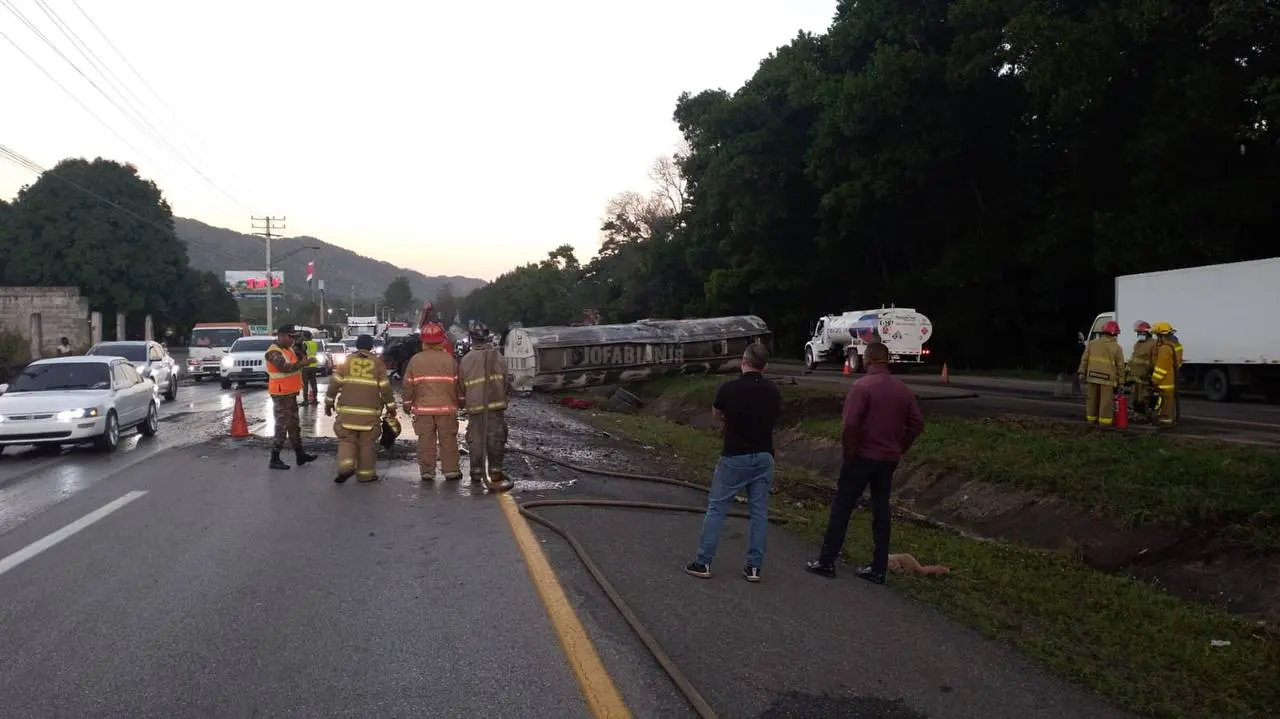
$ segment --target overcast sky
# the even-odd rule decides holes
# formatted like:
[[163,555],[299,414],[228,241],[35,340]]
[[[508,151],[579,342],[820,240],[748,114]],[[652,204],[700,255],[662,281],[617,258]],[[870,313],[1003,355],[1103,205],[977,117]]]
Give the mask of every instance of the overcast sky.
[[[69,155],[130,161],[163,189],[177,215],[250,232],[250,214],[286,216],[288,235],[305,234],[430,274],[461,274],[488,279],[568,242],[584,260],[597,251],[599,219],[607,199],[622,189],[648,190],[647,169],[656,155],[671,153],[680,137],[671,115],[680,92],[741,87],[765,56],[803,30],[824,32],[834,14],[835,0],[623,0],[447,3],[436,0],[350,3],[280,0],[204,2],[138,0],[0,0],[0,30],[93,112],[86,110],[1,36],[0,67],[6,102],[0,117],[0,143],[47,168]],[[0,196],[10,200],[34,174],[0,160]],[[124,110],[118,109],[5,6],[13,6]],[[42,8],[42,4],[108,69],[104,80]]]

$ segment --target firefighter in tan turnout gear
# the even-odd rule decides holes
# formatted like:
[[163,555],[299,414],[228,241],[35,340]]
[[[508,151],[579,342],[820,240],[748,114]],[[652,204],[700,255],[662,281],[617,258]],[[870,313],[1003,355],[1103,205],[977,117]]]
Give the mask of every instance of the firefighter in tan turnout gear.
[[1077,374],[1086,385],[1086,422],[1108,426],[1112,425],[1114,414],[1114,392],[1126,376],[1124,352],[1116,338],[1121,333],[1118,323],[1113,320],[1105,323],[1100,336],[1088,342],[1082,355]]
[[1151,380],[1156,342],[1152,335],[1152,327],[1148,322],[1140,320],[1134,324],[1134,330],[1138,338],[1133,347],[1127,367],[1127,382],[1133,385],[1133,408],[1136,413],[1145,413],[1151,401]]
[[332,416],[336,410],[334,430],[339,443],[337,483],[343,483],[354,474],[360,482],[376,481],[376,447],[384,410],[393,419],[396,411],[395,401],[385,365],[373,352],[373,338],[369,335],[360,335],[355,343],[357,351],[335,370],[329,381],[325,402],[325,415]]
[[473,482],[482,481],[488,489],[495,491],[508,491],[513,484],[504,475],[502,466],[507,434],[505,411],[507,407],[505,362],[496,349],[488,341],[489,335],[487,327],[477,323],[470,330],[471,350],[461,359],[460,372],[465,391],[464,405],[468,418],[467,439],[469,450],[471,478]]
[[1177,418],[1177,375],[1182,363],[1182,345],[1177,341],[1174,328],[1167,322],[1157,322],[1154,326],[1153,331],[1157,338],[1153,354],[1152,382],[1159,395],[1158,422],[1163,425],[1173,425]]
[[422,349],[410,359],[404,374],[402,395],[403,409],[411,418],[418,441],[418,461],[422,481],[433,481],[436,473],[437,449],[445,480],[460,480],[461,476],[458,437],[459,422],[457,416],[459,404],[463,397],[463,386],[459,378],[458,363],[451,353],[445,349],[445,332],[439,324],[427,321],[421,327],[420,334]]

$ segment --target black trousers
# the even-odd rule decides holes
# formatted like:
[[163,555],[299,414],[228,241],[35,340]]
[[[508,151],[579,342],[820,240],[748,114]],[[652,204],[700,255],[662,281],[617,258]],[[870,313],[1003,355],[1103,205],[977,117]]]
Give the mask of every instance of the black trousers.
[[891,517],[890,496],[893,475],[897,466],[897,462],[874,460],[858,457],[843,464],[838,481],[837,493],[831,505],[829,520],[818,561],[828,566],[833,565],[843,547],[852,511],[868,486],[871,491],[872,519],[872,531],[874,543],[872,570],[878,573],[886,573],[889,549]]

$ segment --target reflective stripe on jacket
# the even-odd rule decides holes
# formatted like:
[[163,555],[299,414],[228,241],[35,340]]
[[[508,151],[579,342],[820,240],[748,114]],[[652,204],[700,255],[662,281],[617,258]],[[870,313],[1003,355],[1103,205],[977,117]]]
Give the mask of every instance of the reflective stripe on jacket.
[[1149,338],[1136,341],[1128,365],[1129,378],[1146,381],[1150,378],[1153,366],[1153,357],[1156,344],[1156,339]]
[[[303,380],[299,370],[295,369],[290,371],[281,372],[272,364],[270,360],[266,359],[267,372],[269,380],[268,387],[270,395],[276,396],[296,394],[301,393],[303,386]],[[264,358],[274,352],[279,352],[287,364],[295,364],[298,360],[297,356],[291,349],[282,347],[277,344],[272,344],[264,355]]]
[[395,401],[385,365],[381,359],[370,352],[362,350],[349,356],[345,363],[335,367],[326,392],[326,405],[335,407],[337,423],[352,431],[371,431],[378,426],[385,408],[395,409]]
[[459,397],[462,393],[458,375],[458,366],[454,357],[439,345],[427,345],[411,358],[406,368],[402,393],[406,410],[414,415],[450,415],[457,412]]
[[1113,336],[1103,335],[1088,342],[1082,355],[1077,374],[1084,377],[1088,383],[1115,386],[1119,385],[1125,374],[1125,361],[1123,349]]
[[460,365],[460,374],[464,388],[465,398],[465,409],[469,412],[502,411],[507,407],[505,362],[497,350],[485,343],[477,343],[462,359]]
[[1158,388],[1164,390],[1175,388],[1178,363],[1177,350],[1180,346],[1166,340],[1162,340],[1157,342],[1154,354],[1154,366],[1152,372],[1152,383]]

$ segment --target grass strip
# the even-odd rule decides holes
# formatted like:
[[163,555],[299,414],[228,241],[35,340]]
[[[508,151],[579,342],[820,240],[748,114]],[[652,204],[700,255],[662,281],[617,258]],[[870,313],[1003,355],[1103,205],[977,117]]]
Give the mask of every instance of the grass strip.
[[[899,522],[894,526],[893,551],[911,553],[926,562],[950,565],[954,572],[946,581],[896,575],[891,587],[937,608],[988,637],[1009,642],[1062,677],[1075,681],[1130,711],[1163,719],[1194,717],[1271,717],[1280,702],[1280,642],[1254,623],[1173,597],[1137,580],[1095,572],[1065,555],[990,542],[969,540],[947,531]],[[640,444],[654,446],[682,477],[697,482],[710,477],[720,449],[719,434],[644,415],[587,414],[583,417],[599,428]],[[787,512],[809,518],[797,531],[810,542],[817,544],[825,527],[826,507],[795,500],[787,502]],[[787,500],[787,486],[835,481],[794,467],[778,467],[779,500]],[[870,532],[867,512],[857,512],[848,535],[859,559],[866,560]],[[934,437],[924,447],[945,443],[945,423],[934,422]],[[1229,647],[1213,647],[1210,640],[1229,640]]]
[[[1088,507],[1095,507],[1130,527],[1158,523],[1180,528],[1192,528],[1246,548],[1273,551],[1280,549],[1280,450],[1091,428],[1080,424],[999,417],[979,421],[946,417],[946,406],[926,407],[928,425],[909,455],[913,463],[930,463],[958,472],[971,479],[1052,494]],[[784,417],[812,436],[840,439],[839,400],[843,387],[783,386]],[[645,396],[696,408],[709,408],[722,376],[671,377],[640,386]]]
[[[1202,530],[1243,546],[1261,550],[1280,550],[1280,453],[1273,449],[1224,445],[1200,441],[1179,441],[1150,435],[1132,435],[1055,422],[997,418],[976,421],[933,416],[909,456],[914,463],[931,463],[958,471],[967,478],[1053,494],[1088,507],[1094,507],[1130,526],[1161,524]],[[841,420],[832,418],[802,420],[802,432],[838,440]]]

